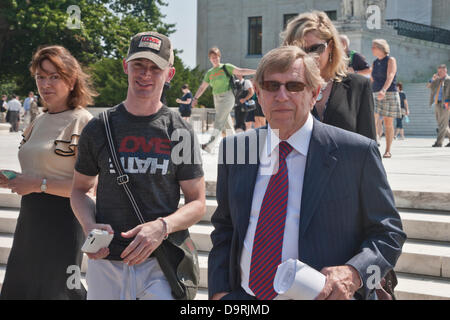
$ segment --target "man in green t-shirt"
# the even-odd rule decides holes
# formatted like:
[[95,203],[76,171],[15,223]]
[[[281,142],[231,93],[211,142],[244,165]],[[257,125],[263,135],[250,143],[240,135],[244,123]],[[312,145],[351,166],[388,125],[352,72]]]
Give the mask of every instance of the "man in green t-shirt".
[[230,113],[234,106],[235,102],[235,98],[230,87],[229,78],[224,69],[225,68],[229,75],[240,75],[242,76],[255,74],[255,70],[251,69],[239,68],[231,64],[220,64],[221,55],[220,50],[216,47],[214,47],[209,50],[208,55],[210,61],[213,66],[205,75],[202,83],[194,96],[192,106],[195,107],[199,98],[210,85],[213,91],[214,104],[216,112],[214,126],[214,130],[208,143],[202,145],[202,149],[208,152],[212,152],[223,129],[230,129],[234,132]]

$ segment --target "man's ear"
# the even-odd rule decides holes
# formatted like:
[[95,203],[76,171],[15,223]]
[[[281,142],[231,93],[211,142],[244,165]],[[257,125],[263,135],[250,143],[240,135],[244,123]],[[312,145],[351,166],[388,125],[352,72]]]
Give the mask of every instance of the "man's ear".
[[320,92],[321,88],[320,86],[319,86],[316,91],[312,91],[314,100],[316,100]]
[[319,86],[317,90],[312,90],[312,96],[313,102],[310,108],[311,110],[313,109],[316,102],[318,96],[320,92],[321,87]]
[[256,84],[254,84],[254,89],[257,96],[259,98],[260,89],[258,85]]
[[166,82],[170,82],[173,78],[176,72],[176,71],[174,67],[170,67],[168,77],[166,81]]
[[128,62],[127,64],[125,57],[123,60],[123,69],[125,74],[128,74]]

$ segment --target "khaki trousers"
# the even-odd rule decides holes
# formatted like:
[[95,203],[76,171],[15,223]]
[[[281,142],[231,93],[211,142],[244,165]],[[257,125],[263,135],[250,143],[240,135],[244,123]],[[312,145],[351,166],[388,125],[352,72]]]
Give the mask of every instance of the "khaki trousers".
[[210,139],[207,145],[208,148],[212,148],[216,145],[218,140],[221,136],[223,129],[231,130],[231,133],[234,134],[234,128],[230,114],[233,108],[235,103],[235,99],[234,95],[231,90],[230,90],[222,94],[213,95],[215,108],[216,113],[215,114],[214,128]]
[[449,120],[450,114],[450,109],[445,109],[443,104],[442,102],[440,103],[434,104],[435,108],[435,113],[436,119],[438,126],[438,132],[437,136],[436,143],[442,145],[445,138],[446,137],[450,138]]

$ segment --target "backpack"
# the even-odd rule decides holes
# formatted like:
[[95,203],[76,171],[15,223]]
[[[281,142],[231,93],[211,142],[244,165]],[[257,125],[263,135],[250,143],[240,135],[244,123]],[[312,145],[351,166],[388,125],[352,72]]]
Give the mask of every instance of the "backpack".
[[239,95],[243,88],[243,84],[233,75],[230,75],[224,64],[222,68],[229,79],[229,84],[232,91],[235,97],[236,97]]

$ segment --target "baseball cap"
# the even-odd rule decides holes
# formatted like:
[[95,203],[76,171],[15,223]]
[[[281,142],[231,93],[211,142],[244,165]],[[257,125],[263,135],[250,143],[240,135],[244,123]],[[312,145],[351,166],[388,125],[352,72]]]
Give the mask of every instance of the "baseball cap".
[[174,63],[174,56],[172,46],[169,38],[157,32],[152,31],[148,32],[137,33],[131,40],[126,60],[127,63],[132,60],[142,58],[148,59],[152,61],[161,69],[166,69],[169,65]]

